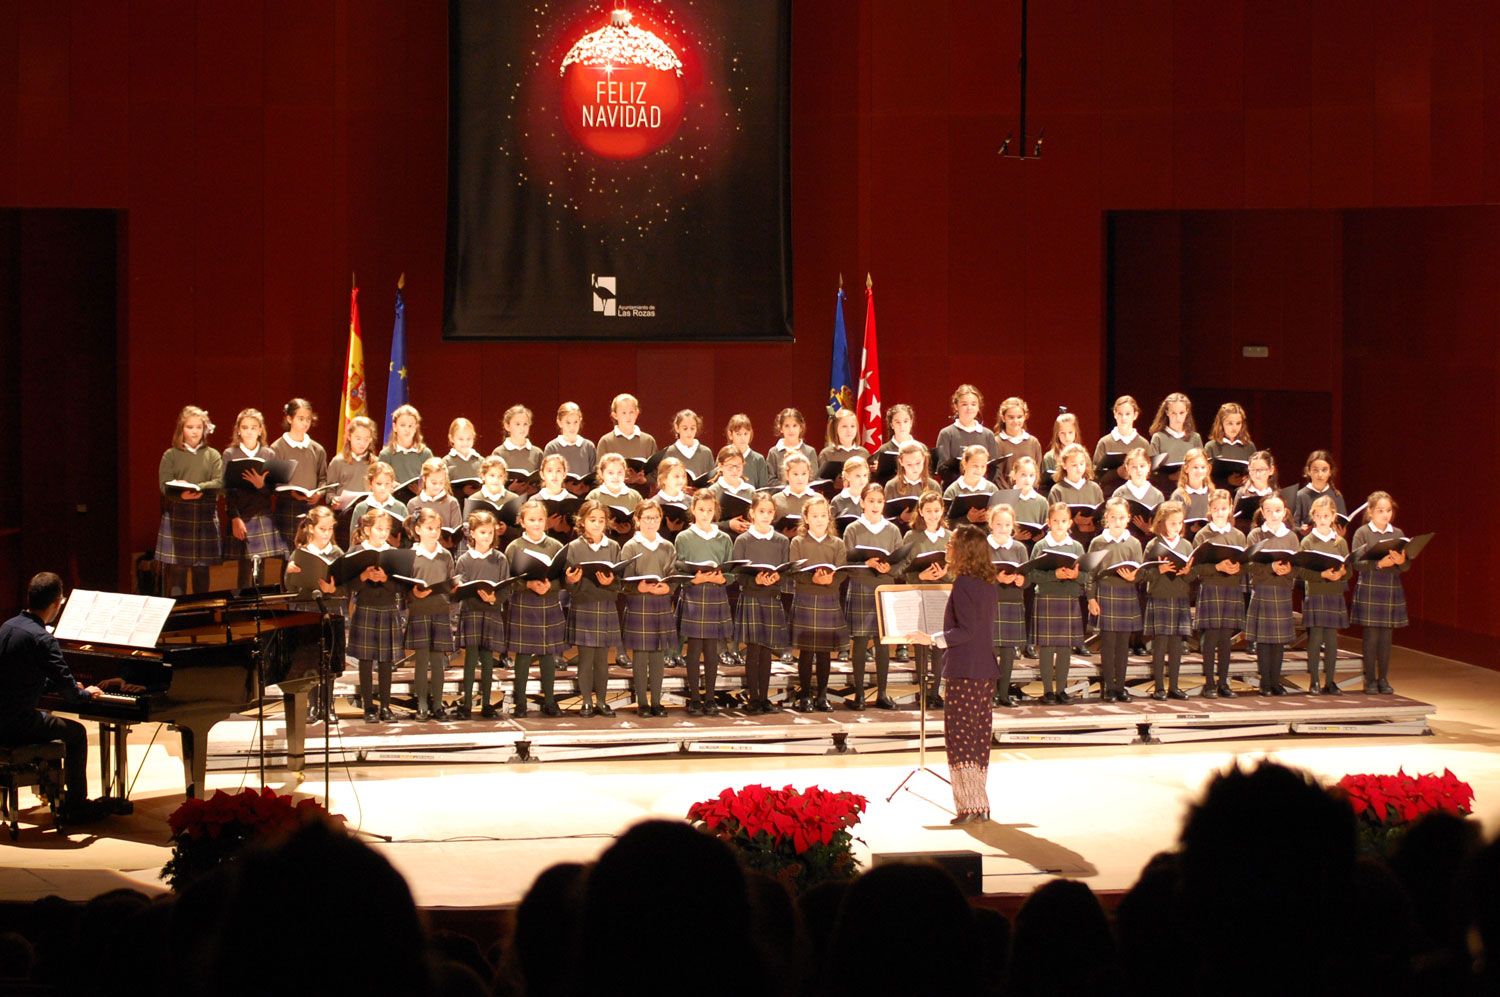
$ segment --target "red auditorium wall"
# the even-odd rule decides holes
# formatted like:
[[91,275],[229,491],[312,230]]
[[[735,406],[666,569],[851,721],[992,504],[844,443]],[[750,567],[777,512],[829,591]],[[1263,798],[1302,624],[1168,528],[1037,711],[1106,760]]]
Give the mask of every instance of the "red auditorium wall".
[[[0,207],[111,207],[125,210],[122,478],[122,547],[138,551],[151,543],[156,507],[151,479],[177,406],[189,399],[208,405],[223,426],[242,404],[272,407],[291,393],[307,393],[325,412],[320,438],[331,442],[351,271],[360,278],[368,365],[380,396],[394,280],[406,271],[412,396],[437,434],[459,412],[476,418],[492,443],[503,407],[521,398],[543,416],[564,396],[584,404],[591,431],[603,431],[608,395],[628,387],[643,398],[647,429],[664,434],[670,409],[690,404],[717,430],[732,411],[749,409],[768,443],[770,414],[784,402],[819,412],[826,383],[833,286],[841,270],[856,291],[866,269],[875,274],[886,398],[915,401],[922,435],[935,432],[954,382],[975,380],[991,398],[1025,393],[1043,433],[1057,404],[1069,404],[1097,431],[1104,392],[1105,211],[1448,205],[1500,200],[1500,77],[1483,67],[1500,63],[1500,9],[1492,5],[1335,2],[1308,5],[1052,2],[1031,5],[1032,124],[1046,127],[1045,159],[1031,164],[998,159],[994,151],[1015,120],[1018,3],[852,0],[794,5],[793,156],[796,344],[759,347],[446,345],[439,340],[445,177],[445,3],[386,0],[245,0],[236,4],[63,0],[47,4],[0,2]],[[1431,430],[1411,428],[1394,441],[1425,448]],[[857,337],[864,303],[853,293],[848,318]],[[1500,636],[1489,616],[1470,625]]]

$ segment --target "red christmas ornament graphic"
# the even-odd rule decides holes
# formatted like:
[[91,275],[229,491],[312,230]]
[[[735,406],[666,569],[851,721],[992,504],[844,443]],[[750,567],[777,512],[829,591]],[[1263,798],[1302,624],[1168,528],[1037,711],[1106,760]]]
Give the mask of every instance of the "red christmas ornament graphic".
[[632,24],[632,13],[620,5],[612,11],[609,24],[577,40],[562,61],[563,93],[562,103],[565,125],[576,140],[593,154],[612,160],[636,159],[659,150],[674,136],[683,118],[682,63],[674,49],[654,33]]

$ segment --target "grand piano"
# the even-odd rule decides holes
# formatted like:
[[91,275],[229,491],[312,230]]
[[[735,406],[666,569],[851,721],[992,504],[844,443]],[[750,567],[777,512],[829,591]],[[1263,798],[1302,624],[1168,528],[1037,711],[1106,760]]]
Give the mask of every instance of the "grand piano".
[[261,693],[274,684],[281,692],[285,713],[288,769],[302,772],[309,695],[324,678],[343,672],[343,616],[291,607],[286,593],[263,591],[258,594],[207,593],[175,604],[154,648],[132,648],[61,640],[63,653],[76,679],[88,686],[114,679],[145,689],[138,694],[112,691],[84,704],[49,695],[39,704],[44,709],[100,724],[100,764],[104,793],[121,812],[129,812],[129,777],[126,747],[129,728],[140,723],[165,723],[180,733],[186,795],[200,796],[205,786],[207,739],[213,726],[231,715],[263,706]]

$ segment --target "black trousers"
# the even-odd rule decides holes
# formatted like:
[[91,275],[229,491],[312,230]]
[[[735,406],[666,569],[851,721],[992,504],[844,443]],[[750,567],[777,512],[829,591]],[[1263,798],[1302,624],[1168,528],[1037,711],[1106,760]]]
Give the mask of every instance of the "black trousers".
[[87,731],[81,723],[37,711],[27,718],[5,724],[0,730],[0,744],[12,747],[56,741],[63,741],[65,748],[65,775],[66,801],[71,805],[87,799]]

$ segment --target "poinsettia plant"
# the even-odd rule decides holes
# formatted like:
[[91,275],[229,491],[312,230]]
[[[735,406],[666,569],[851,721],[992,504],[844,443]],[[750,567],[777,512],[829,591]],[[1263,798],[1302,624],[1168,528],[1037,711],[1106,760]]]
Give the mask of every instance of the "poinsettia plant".
[[789,785],[777,790],[756,783],[737,790],[727,787],[717,797],[691,805],[687,817],[695,826],[723,840],[736,851],[745,867],[771,874],[798,892],[824,881],[853,879],[860,865],[854,856],[852,830],[867,807],[867,798],[854,793],[829,791],[813,785],[801,791]]
[[304,823],[321,820],[342,829],[344,817],[330,813],[314,799],[280,794],[266,786],[258,790],[249,788],[233,794],[219,790],[207,799],[188,798],[168,817],[173,853],[160,874],[172,889],[179,890],[204,874],[234,859],[249,845],[274,841],[287,836]]
[[1354,809],[1362,851],[1385,855],[1413,823],[1425,814],[1440,811],[1462,816],[1471,815],[1474,798],[1473,788],[1446,769],[1441,775],[1427,774],[1409,775],[1399,768],[1396,774],[1353,774],[1344,776],[1335,787]]

